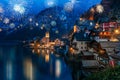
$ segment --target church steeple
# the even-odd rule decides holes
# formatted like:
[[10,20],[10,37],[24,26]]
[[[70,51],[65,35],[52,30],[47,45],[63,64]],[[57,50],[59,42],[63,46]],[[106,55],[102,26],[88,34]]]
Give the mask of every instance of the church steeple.
[[78,32],[77,31],[77,26],[75,24],[74,29],[74,33]]
[[49,32],[46,32],[45,37],[48,38],[50,37]]

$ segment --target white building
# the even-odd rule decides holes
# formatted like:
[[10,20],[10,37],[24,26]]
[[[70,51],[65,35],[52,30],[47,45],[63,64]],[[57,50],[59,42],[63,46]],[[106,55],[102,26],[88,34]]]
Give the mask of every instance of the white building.
[[87,35],[83,32],[78,32],[80,33],[75,33],[72,40],[72,46],[75,50],[75,53],[78,54],[82,51],[84,51],[88,50],[88,46],[87,43],[90,42],[90,38],[87,36],[89,35]]

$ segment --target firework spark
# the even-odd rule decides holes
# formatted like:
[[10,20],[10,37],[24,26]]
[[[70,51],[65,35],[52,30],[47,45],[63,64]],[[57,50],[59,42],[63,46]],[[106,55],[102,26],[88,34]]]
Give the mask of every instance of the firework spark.
[[96,6],[96,10],[98,13],[102,13],[104,10],[103,6],[102,5],[98,5]]

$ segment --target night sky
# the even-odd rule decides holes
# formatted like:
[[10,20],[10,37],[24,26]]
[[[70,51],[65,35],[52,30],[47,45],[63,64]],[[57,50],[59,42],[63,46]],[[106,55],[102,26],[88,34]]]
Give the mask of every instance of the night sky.
[[[74,6],[77,4],[81,5],[79,7],[79,8],[83,8],[83,10],[85,10],[89,8],[94,5],[99,4],[101,0],[1,0],[0,2],[0,6],[3,7],[5,13],[3,13],[7,16],[8,15],[9,16],[14,13],[15,14],[20,13],[18,12],[14,9],[16,5],[20,6],[21,12],[21,14],[27,14],[25,13],[30,14],[36,14],[42,10],[46,9],[46,8],[55,6],[59,6],[63,7],[67,2],[70,2],[74,4]],[[23,8],[23,13],[22,11]]]
[[[7,34],[20,29],[25,27],[32,24],[33,27],[37,25],[37,26],[41,26],[40,24],[42,23],[36,23],[40,21],[36,20],[35,21],[35,16],[38,15],[42,15],[40,14],[43,10],[44,11],[48,8],[52,8],[58,6],[56,7],[61,7],[63,10],[63,12],[67,12],[71,14],[71,16],[74,15],[78,14],[79,16],[85,12],[93,6],[101,3],[101,0],[0,0],[0,32],[5,31],[9,32]],[[66,26],[70,28],[72,28],[70,27],[74,24],[71,24],[71,26]],[[67,19],[69,23],[69,19],[68,18],[71,18],[69,17],[67,17]],[[70,13],[72,12],[76,13],[74,14]],[[64,14],[62,15],[61,13],[61,16],[64,16]],[[30,29],[32,29],[31,26]],[[2,35],[4,34],[3,32]],[[44,15],[46,15],[45,13]],[[79,18],[78,16],[77,18]],[[56,27],[58,27],[57,25]],[[75,18],[76,20],[76,17]]]

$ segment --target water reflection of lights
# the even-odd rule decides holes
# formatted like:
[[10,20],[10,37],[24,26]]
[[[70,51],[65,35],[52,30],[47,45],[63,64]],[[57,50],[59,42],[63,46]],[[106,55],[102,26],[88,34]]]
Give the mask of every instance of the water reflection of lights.
[[49,62],[49,54],[46,54],[45,57],[45,61],[48,62]]
[[55,65],[56,63],[56,68],[55,73],[56,77],[60,77],[61,71],[61,64],[60,60],[56,60],[56,61]]
[[24,65],[24,74],[27,80],[34,80],[33,77],[33,68],[32,61],[30,59],[26,59],[28,60],[25,60]]
[[13,62],[9,61],[7,63],[6,70],[7,75],[6,73],[7,76],[7,80],[13,80],[12,75],[13,75],[12,72],[12,63]]

